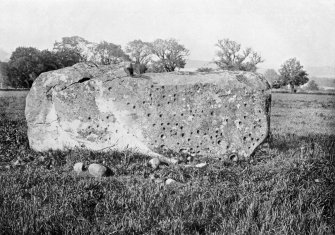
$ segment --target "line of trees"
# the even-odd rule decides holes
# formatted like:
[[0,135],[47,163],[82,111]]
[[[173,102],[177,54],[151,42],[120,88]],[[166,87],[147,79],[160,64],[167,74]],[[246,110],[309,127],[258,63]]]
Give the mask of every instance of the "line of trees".
[[144,42],[140,40],[135,40],[128,43],[124,51],[121,46],[109,42],[103,41],[99,43],[92,43],[79,36],[63,37],[60,41],[56,41],[52,50],[41,50],[31,47],[18,47],[11,55],[9,62],[0,62],[1,73],[6,75],[6,85],[14,87],[30,88],[33,82],[41,73],[66,67],[71,66],[79,62],[91,61],[100,65],[106,65],[119,64],[123,62],[129,61],[133,62],[141,67],[141,71],[160,72],[171,72],[178,68],[184,68],[189,51],[175,39],[158,39],[152,42]]
[[[214,61],[218,67],[224,70],[228,70],[249,71],[256,72],[258,64],[264,62],[264,59],[257,52],[253,51],[250,47],[242,49],[240,44],[234,41],[227,39],[217,41],[219,42],[215,45],[218,47],[217,56],[216,60]],[[307,72],[303,68],[303,67],[300,63],[296,58],[290,58],[282,64],[279,70],[279,74],[273,69],[267,70],[264,75],[266,79],[270,82],[273,88],[278,88],[289,85],[291,92],[295,92],[295,87],[300,86],[307,83],[309,80]],[[312,86],[315,90],[315,86],[313,82]]]
[[[79,62],[90,61],[102,65],[108,65],[117,64],[128,61],[132,62],[140,66],[141,71],[156,72],[171,72],[177,69],[184,68],[186,64],[186,59],[190,52],[184,46],[174,39],[157,39],[152,42],[144,42],[140,40],[134,40],[129,42],[126,46],[124,51],[119,45],[104,41],[97,43],[92,43],[81,37],[77,36],[71,37],[63,37],[60,41],[56,41],[52,50],[41,50],[31,47],[18,47],[12,54],[8,63],[0,62],[0,69],[6,73],[7,77],[7,85],[15,87],[23,87],[30,88],[33,82],[41,73],[66,67],[71,66]],[[249,47],[242,50],[241,44],[229,39],[218,40],[216,46],[217,48],[216,57],[213,62],[222,70],[249,71],[256,72],[258,64],[264,62],[263,57]],[[279,74],[274,70],[270,70],[266,71],[265,76],[270,82],[275,89],[289,84],[293,93],[295,86],[299,86],[308,82],[308,75],[299,61],[295,57],[284,62],[279,70]],[[210,69],[204,68],[198,71],[210,72]]]

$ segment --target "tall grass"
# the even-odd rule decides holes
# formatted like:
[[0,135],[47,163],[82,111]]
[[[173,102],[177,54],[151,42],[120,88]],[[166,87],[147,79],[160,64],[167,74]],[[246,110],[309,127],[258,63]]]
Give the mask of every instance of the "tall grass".
[[[0,125],[0,210],[0,234],[7,234],[230,234],[335,234],[335,228],[335,135],[311,135],[303,137],[292,134],[273,134],[269,147],[260,148],[249,162],[232,163],[228,162],[212,162],[207,158],[208,165],[207,169],[186,168],[181,165],[171,166],[163,166],[155,171],[146,165],[148,159],[144,156],[132,154],[128,152],[118,153],[113,152],[101,153],[89,151],[75,150],[65,152],[53,151],[38,153],[29,149],[26,133],[26,125],[24,121],[1,120]],[[114,176],[98,179],[87,176],[78,176],[72,171],[73,164],[78,161],[103,163],[112,168]],[[148,178],[152,173],[163,179],[172,178],[181,183],[172,185],[156,184]],[[24,165],[7,169],[6,166],[20,157]],[[302,145],[306,146],[302,153],[300,148]]]

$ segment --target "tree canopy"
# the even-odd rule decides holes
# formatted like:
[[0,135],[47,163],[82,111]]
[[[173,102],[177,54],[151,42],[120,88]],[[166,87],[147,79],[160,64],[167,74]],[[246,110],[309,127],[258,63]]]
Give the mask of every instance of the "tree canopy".
[[39,51],[38,49],[31,47],[18,47],[12,54],[8,63],[8,78],[11,86],[17,87],[21,87],[30,88],[33,82],[41,73],[66,67],[71,66],[83,60],[81,56],[77,51],[70,48],[62,48],[56,51],[51,51],[47,50]]
[[162,72],[161,70],[168,72],[172,72],[177,68],[184,68],[186,62],[186,58],[189,54],[189,50],[182,45],[177,42],[177,40],[173,39],[164,40],[162,39],[156,39],[154,42],[150,43],[150,49],[153,56],[152,61],[152,65],[154,69],[158,72]]
[[125,52],[129,55],[130,59],[136,63],[138,63],[146,66],[151,60],[151,56],[152,56],[151,50],[150,43],[141,41],[142,40],[135,40],[128,42],[128,43],[125,49]]
[[238,43],[229,39],[218,40],[218,43],[215,45],[220,49],[216,52],[217,57],[214,62],[218,65],[217,66],[224,70],[233,70],[250,71],[255,72],[257,69],[256,65],[260,63],[265,62],[258,53],[254,52],[251,48],[247,48],[241,51],[241,44]]
[[296,58],[290,58],[282,64],[280,70],[279,68],[280,78],[280,82],[282,86],[287,85],[291,86],[291,92],[294,92],[294,87],[302,85],[308,82],[309,78],[307,73],[303,68],[303,67],[300,63]]
[[319,86],[318,85],[314,80],[310,80],[306,85],[305,89],[308,90],[315,91],[319,90]]
[[11,81],[8,79],[8,62],[1,62],[0,60],[0,88],[9,86],[13,85],[9,82]]
[[33,82],[36,77],[40,74],[43,67],[41,63],[40,56],[40,52],[38,49],[31,47],[18,47],[12,54],[8,63],[8,74],[10,79],[12,80],[13,84],[19,87],[25,87],[29,88]]
[[74,36],[70,37],[63,37],[61,41],[54,43],[54,51],[61,51],[65,49],[70,49],[77,53],[82,57],[82,61],[91,61],[98,64],[106,65],[113,64],[117,64],[121,62],[130,60],[128,55],[125,54],[120,45],[118,45],[108,42],[104,41],[97,43],[90,42],[83,38],[78,36]]
[[94,62],[104,65],[115,64],[117,64],[123,61],[128,61],[130,60],[129,56],[125,54],[120,45],[115,45],[115,44],[104,41],[103,41],[98,44],[95,47],[93,51],[94,55]]

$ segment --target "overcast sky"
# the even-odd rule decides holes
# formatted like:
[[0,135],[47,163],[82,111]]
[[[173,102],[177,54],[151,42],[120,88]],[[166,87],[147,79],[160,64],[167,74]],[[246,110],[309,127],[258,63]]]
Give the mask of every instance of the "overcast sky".
[[53,43],[65,36],[72,36],[77,35],[95,43],[103,40],[124,46],[131,40],[138,39],[145,41],[152,41],[157,38],[175,38],[190,51],[189,59],[212,60],[215,54],[215,44],[218,39],[228,38],[241,43],[244,47],[249,46],[262,55],[265,61],[261,67],[272,67],[277,69],[287,58],[296,57],[306,66],[320,66],[329,65],[335,67],[335,0],[208,0],[110,0],[32,0],[28,1],[0,0],[0,48],[11,53],[17,46],[32,46],[41,49],[52,49]]

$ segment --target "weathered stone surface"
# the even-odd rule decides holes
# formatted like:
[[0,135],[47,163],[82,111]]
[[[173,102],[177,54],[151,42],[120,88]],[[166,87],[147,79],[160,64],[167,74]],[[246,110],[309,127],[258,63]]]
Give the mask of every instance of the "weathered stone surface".
[[197,168],[203,168],[207,166],[207,163],[200,163],[194,166]]
[[82,162],[79,162],[75,163],[74,167],[73,167],[75,172],[78,174],[82,173],[84,169],[84,164]]
[[173,179],[170,179],[170,178],[166,180],[165,183],[167,185],[173,184],[177,182]]
[[235,153],[239,159],[249,157],[258,145],[268,137],[270,120],[270,104],[271,96],[268,83],[261,75],[247,72],[236,72],[190,73],[186,74],[180,73],[147,74],[133,77],[129,77],[122,67],[99,67],[89,63],[81,63],[71,67],[41,74],[34,83],[26,99],[26,117],[28,125],[28,134],[30,146],[37,151],[44,151],[49,149],[84,148],[95,150],[123,150],[129,147],[147,155],[161,157],[157,152],[163,150],[215,157],[228,157]]
[[150,166],[154,169],[157,169],[159,166],[161,162],[160,161],[158,158],[154,158],[149,161]]
[[104,166],[99,164],[93,163],[88,166],[88,171],[92,176],[97,177],[102,177],[107,175],[107,168]]

